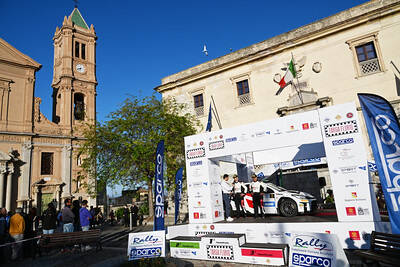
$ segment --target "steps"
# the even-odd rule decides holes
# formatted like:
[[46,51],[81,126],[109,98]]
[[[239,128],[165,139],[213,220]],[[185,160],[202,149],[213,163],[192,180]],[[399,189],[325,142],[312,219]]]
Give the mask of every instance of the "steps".
[[233,234],[211,233],[200,237],[186,236],[180,236],[170,239],[170,247],[171,257],[180,258],[229,262],[256,264],[275,266],[287,266],[288,262],[288,254],[289,250],[287,244],[275,244],[269,243],[265,244],[257,243],[246,243],[245,234]]

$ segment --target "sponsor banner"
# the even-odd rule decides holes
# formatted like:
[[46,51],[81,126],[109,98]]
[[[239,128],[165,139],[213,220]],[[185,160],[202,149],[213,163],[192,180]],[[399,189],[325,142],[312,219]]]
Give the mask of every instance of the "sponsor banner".
[[354,143],[354,139],[352,138],[345,138],[347,139],[343,139],[333,140],[332,143],[333,146],[342,145],[350,144]]
[[331,137],[336,136],[349,134],[358,132],[358,126],[357,121],[353,120],[351,121],[345,121],[343,122],[326,125],[324,127],[325,136],[327,137]]
[[354,103],[348,103],[320,109],[318,111],[320,115],[322,129],[324,129],[323,136],[326,155],[333,191],[335,195],[335,201],[338,218],[339,221],[373,221],[372,206],[369,183],[369,176],[367,168],[367,159],[362,134],[359,128],[359,122],[356,109]]
[[211,142],[209,144],[209,149],[210,151],[213,150],[223,149],[224,147],[224,142],[223,140],[219,140],[221,141]]
[[170,252],[172,257],[180,258],[197,259],[202,259],[201,252],[200,250],[196,249],[190,249],[180,248],[182,249],[171,248],[171,250]]
[[199,249],[200,247],[200,242],[194,242],[176,241],[171,241],[170,243],[170,247],[179,248],[184,248]]
[[190,166],[197,166],[202,165],[202,161],[200,160],[201,161],[196,161],[190,162]]
[[201,147],[201,148],[192,149],[187,151],[186,153],[187,157],[187,159],[191,159],[203,157],[205,156],[205,148]]
[[296,266],[314,266],[333,267],[331,258],[327,258],[318,256],[310,255],[305,254],[293,253],[292,260],[292,264]]
[[183,167],[179,168],[176,174],[175,179],[176,188],[175,189],[175,224],[177,224],[177,222],[179,215],[179,211],[182,194],[182,185],[183,171]]
[[390,103],[385,99],[379,96],[371,94],[358,94],[368,132],[373,153],[380,179],[392,228],[392,233],[396,234],[400,234],[400,184],[399,180],[400,166],[400,149],[398,144],[400,143],[400,127],[398,118]]
[[128,254],[129,260],[134,260],[144,258],[165,257],[165,230],[161,231],[144,232],[134,233],[130,233],[128,241]]
[[273,163],[274,170],[280,169],[285,170],[290,169],[297,168],[301,166],[308,166],[315,165],[326,164],[326,158],[323,158],[317,157],[315,158],[311,158],[307,159],[297,160],[289,162],[285,162],[274,164]]
[[287,263],[287,249],[271,249],[253,248],[249,248],[245,247],[247,248],[241,248],[241,257],[239,261],[244,263],[269,265],[280,266],[285,266]]
[[207,259],[222,260],[227,261],[231,261],[235,260],[234,255],[233,246],[225,245],[207,245],[206,248],[207,252],[206,250]]
[[346,266],[350,266],[343,249],[341,247],[335,234],[315,233],[292,233],[289,242],[290,249],[289,266],[321,266],[325,267]]
[[283,257],[284,255],[282,250],[264,249],[262,249],[242,248],[241,251],[242,256],[261,257],[284,258]]
[[155,202],[154,219],[154,223],[153,230],[156,231],[165,229],[164,220],[164,141],[162,140],[157,144],[156,156],[155,183],[154,187],[155,193]]

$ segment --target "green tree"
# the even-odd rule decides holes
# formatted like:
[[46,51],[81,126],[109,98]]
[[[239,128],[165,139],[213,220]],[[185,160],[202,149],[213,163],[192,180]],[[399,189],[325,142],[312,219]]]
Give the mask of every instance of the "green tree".
[[[83,160],[82,166],[86,174],[96,178],[97,191],[104,190],[104,186],[112,186],[118,184],[131,188],[145,183],[149,190],[149,199],[152,200],[152,184],[155,174],[155,154],[157,145],[160,140],[165,140],[165,156],[167,164],[167,179],[165,183],[169,191],[174,188],[175,171],[184,164],[184,137],[195,133],[200,126],[199,122],[191,113],[187,113],[184,104],[179,104],[173,99],[161,101],[153,95],[142,99],[132,96],[128,97],[118,109],[110,114],[106,122],[89,125],[85,133],[85,140],[81,146],[79,153],[86,156]],[[153,216],[153,201],[149,201],[149,213]],[[94,188],[94,185],[88,187]]]

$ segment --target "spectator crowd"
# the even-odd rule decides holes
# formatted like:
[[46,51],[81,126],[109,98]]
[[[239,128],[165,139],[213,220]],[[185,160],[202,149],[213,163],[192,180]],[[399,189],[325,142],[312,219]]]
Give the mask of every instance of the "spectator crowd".
[[[64,203],[65,205],[59,212],[51,201],[47,206],[40,216],[35,207],[30,208],[27,215],[21,208],[17,208],[14,213],[8,211],[4,208],[0,208],[0,265],[26,257],[34,257],[36,252],[36,247],[38,243],[38,239],[41,234],[52,234],[56,232],[63,232],[86,231],[104,223],[104,218],[100,208],[88,207],[88,201],[83,199],[82,203],[78,200],[65,199]],[[88,245],[85,249],[91,249]]]

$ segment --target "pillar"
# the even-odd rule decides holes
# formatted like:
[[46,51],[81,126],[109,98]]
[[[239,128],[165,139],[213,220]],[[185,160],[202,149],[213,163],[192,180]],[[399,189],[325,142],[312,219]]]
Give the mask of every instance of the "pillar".
[[7,211],[9,211],[11,210],[12,192],[12,180],[13,168],[9,168],[8,174],[7,177],[7,181],[6,198],[6,207]]
[[4,175],[5,177],[5,171],[1,170],[0,175],[0,208],[4,207],[4,198],[5,180]]
[[71,171],[72,161],[71,163],[72,157],[72,146],[68,145],[67,145],[63,147],[62,152],[62,181],[65,185],[63,189],[62,196],[62,198],[67,198],[71,196]]
[[32,142],[25,142],[22,147],[22,161],[26,163],[22,166],[21,185],[21,190],[19,190],[19,194],[18,197],[19,201],[22,201],[24,207],[26,202],[30,201],[31,173],[32,149],[33,147],[31,143]]

